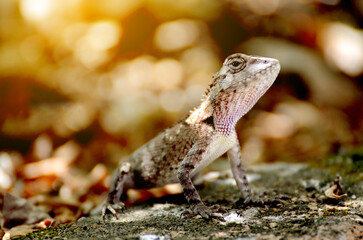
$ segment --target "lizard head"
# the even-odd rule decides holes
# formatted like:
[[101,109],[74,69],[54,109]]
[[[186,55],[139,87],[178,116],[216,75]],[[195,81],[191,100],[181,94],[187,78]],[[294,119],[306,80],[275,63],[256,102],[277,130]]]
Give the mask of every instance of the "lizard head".
[[227,135],[231,133],[235,125],[240,118],[250,110],[253,106],[275,81],[280,69],[280,65],[278,59],[244,55],[246,54],[236,53],[227,57],[218,73],[214,76],[213,81],[208,89],[200,107],[193,111],[186,121],[189,123],[203,122],[207,119],[213,119],[215,129]]
[[278,74],[280,69],[280,65],[277,59],[263,57],[251,56],[239,53],[234,54],[226,58],[220,71],[217,73],[212,85],[214,85],[222,91],[245,91],[251,88],[259,88],[267,90],[272,84],[276,78]]
[[214,123],[217,129],[219,129],[227,134],[231,132],[231,128],[233,128],[238,120],[252,108],[259,99],[268,89],[274,82],[280,70],[280,65],[278,59],[244,55],[246,54],[236,53],[226,58],[221,69],[215,76],[209,90],[207,96],[213,108]]

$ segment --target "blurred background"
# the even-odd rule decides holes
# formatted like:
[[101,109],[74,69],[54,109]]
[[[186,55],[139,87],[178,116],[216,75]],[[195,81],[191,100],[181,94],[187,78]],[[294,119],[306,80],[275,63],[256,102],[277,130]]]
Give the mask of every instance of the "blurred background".
[[[272,87],[247,116],[240,121],[237,128],[246,165],[277,161],[294,162],[320,162],[332,154],[343,153],[361,146],[363,138],[362,76],[363,72],[363,0],[121,0],[62,0],[0,0],[0,184],[1,194],[7,191],[21,197],[34,198],[41,195],[57,197],[75,205],[82,201],[84,213],[102,201],[110,180],[109,176],[120,160],[162,131],[174,124],[200,103],[201,96],[226,57],[235,52],[278,58],[282,67],[280,75]],[[66,222],[68,214],[61,221]]]

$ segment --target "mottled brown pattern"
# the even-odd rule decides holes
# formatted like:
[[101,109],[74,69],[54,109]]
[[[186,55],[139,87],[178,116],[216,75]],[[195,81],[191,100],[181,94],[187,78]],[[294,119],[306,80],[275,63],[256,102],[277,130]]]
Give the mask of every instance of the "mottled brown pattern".
[[[210,135],[214,128],[204,123],[192,125],[180,123],[161,134],[132,154],[129,159],[135,172],[139,172],[141,177],[152,186],[162,186],[168,183],[178,182],[177,176],[177,172],[183,160],[197,140],[203,137],[203,135]],[[142,185],[136,185],[137,188],[146,188]],[[189,137],[186,139],[181,137],[187,134]],[[173,170],[169,170],[171,166]]]

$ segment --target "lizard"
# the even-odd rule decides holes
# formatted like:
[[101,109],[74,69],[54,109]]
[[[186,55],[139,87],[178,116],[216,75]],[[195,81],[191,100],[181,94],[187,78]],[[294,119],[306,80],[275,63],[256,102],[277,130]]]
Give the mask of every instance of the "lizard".
[[145,144],[120,163],[114,174],[114,179],[102,211],[103,219],[109,212],[116,216],[118,211],[124,209],[124,204],[121,200],[129,188],[143,189],[163,186],[167,184],[179,182],[192,212],[207,219],[216,215],[212,210],[203,203],[192,181],[193,177],[203,168],[226,152],[229,160],[233,176],[246,204],[257,201],[253,196],[246,177],[245,169],[242,163],[241,149],[235,129],[236,124],[255,104],[264,93],[268,90],[275,80],[280,70],[280,65],[278,59],[246,55],[241,53],[235,53],[226,58],[220,70],[215,75],[205,94],[199,107],[195,108],[186,118],[157,136]]

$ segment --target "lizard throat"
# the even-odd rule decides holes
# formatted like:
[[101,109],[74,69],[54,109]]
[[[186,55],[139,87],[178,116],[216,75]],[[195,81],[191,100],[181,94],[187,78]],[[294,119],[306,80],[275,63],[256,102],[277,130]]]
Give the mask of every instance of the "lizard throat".
[[223,98],[224,100],[219,102],[215,109],[214,116],[215,129],[219,132],[226,136],[230,135],[234,130],[237,122],[241,118],[253,107],[260,97],[264,94],[267,89],[262,88],[258,87],[253,88],[248,90],[249,91],[244,91],[227,94]]

